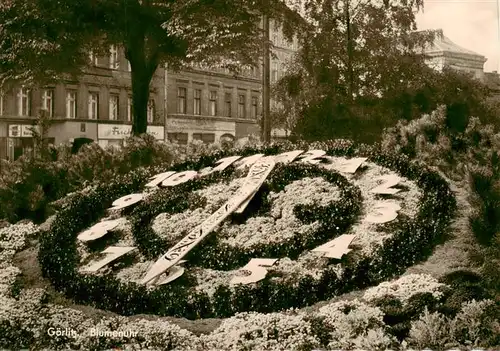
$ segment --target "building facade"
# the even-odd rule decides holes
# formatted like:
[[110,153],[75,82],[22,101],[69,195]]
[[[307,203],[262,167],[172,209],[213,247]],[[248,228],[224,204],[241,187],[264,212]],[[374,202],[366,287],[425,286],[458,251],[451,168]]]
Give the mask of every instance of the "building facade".
[[425,53],[428,57],[427,64],[431,67],[440,70],[445,67],[449,67],[454,69],[472,74],[476,78],[482,81],[485,81],[484,69],[484,65],[487,60],[485,56],[464,48],[454,43],[448,37],[444,36],[435,40],[433,44],[426,48]]
[[[121,48],[111,46],[108,57],[99,57],[89,54],[91,65],[77,81],[69,80],[53,85],[34,87],[25,87],[15,84],[7,84],[0,89],[0,157],[13,160],[34,147],[34,141],[30,129],[43,109],[53,121],[47,133],[48,141],[55,144],[71,142],[78,138],[87,138],[99,143],[103,147],[109,145],[123,145],[123,139],[130,135],[132,122],[132,108],[130,66]],[[196,65],[190,69],[179,72],[170,72],[164,68],[158,68],[150,84],[150,102],[148,108],[148,132],[160,140],[169,140],[184,144],[193,140],[201,140],[206,143],[217,142],[226,139],[238,139],[251,134],[259,134],[260,128],[258,123],[261,113],[262,65],[244,70],[237,76],[225,69],[204,67]],[[290,60],[298,45],[297,41],[290,43],[285,40],[278,26],[271,20],[270,29],[270,38],[273,44],[271,64],[271,81],[275,83],[286,71],[286,62]]]
[[[77,138],[87,138],[97,142],[102,146],[123,144],[123,139],[130,134],[132,114],[131,84],[130,67],[121,49],[111,47],[109,57],[97,57],[90,55],[92,65],[78,81],[66,80],[58,84],[36,87],[25,87],[14,84],[6,84],[0,92],[0,157],[13,160],[33,147],[33,140],[30,128],[42,109],[53,121],[47,132],[48,141],[55,144],[72,141]],[[159,68],[152,80],[148,110],[149,132],[159,139],[164,141],[164,70]]]
[[[195,140],[201,140],[205,142],[218,142],[226,139],[233,140],[242,138],[251,134],[260,135],[260,127],[259,122],[262,111],[262,64],[256,67],[245,69],[237,76],[226,69],[194,65],[191,69],[178,72],[165,71],[167,116],[166,123],[167,139],[183,144]],[[271,84],[275,82],[284,75],[288,64],[297,50],[299,42],[295,39],[291,42],[287,41],[279,27],[275,22],[270,20],[270,39],[272,43],[272,52],[270,72]],[[271,101],[271,107],[275,106],[275,102]]]

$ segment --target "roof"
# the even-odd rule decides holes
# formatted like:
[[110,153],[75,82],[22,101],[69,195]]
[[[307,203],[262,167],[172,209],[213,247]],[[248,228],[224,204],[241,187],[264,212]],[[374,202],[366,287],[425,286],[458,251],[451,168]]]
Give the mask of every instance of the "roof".
[[458,45],[452,41],[447,37],[443,35],[441,38],[439,35],[431,46],[431,47],[426,50],[427,53],[438,53],[443,52],[454,53],[473,56],[480,57],[485,59],[485,56],[470,50],[462,47]]

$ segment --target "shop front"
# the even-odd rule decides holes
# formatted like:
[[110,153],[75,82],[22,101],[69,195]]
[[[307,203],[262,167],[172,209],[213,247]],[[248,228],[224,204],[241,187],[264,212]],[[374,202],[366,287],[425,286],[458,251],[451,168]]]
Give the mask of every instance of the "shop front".
[[[28,124],[8,124],[7,151],[6,155],[8,160],[17,160],[20,156],[25,155],[33,154],[35,146],[35,142],[32,130],[33,126]],[[49,138],[45,141],[49,143],[54,143],[53,138]]]
[[176,117],[170,116],[167,120],[167,137],[169,141],[181,144],[186,144],[191,141],[198,140],[208,144],[216,142],[221,142],[234,139],[236,128],[236,123],[232,121],[222,120],[218,120],[214,118],[207,118],[197,117],[191,118],[187,116],[185,117]]
[[[97,127],[98,144],[102,147],[111,146],[121,147],[125,145],[125,139],[131,136],[132,129],[131,125],[103,124],[98,124]],[[163,141],[165,137],[165,130],[164,126],[147,126],[147,133],[153,136],[155,139]]]

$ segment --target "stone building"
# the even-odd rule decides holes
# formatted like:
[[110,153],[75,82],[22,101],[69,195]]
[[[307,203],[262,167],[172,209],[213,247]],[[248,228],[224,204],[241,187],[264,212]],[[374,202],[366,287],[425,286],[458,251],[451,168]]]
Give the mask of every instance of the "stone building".
[[444,36],[443,37],[435,40],[434,43],[425,49],[425,53],[428,57],[427,64],[436,69],[441,69],[446,66],[458,70],[470,73],[476,78],[484,81],[484,65],[487,60],[485,56],[464,48],[451,41],[448,37]]
[[[30,129],[41,109],[45,109],[53,122],[47,133],[48,141],[55,144],[73,141],[78,138],[87,138],[97,142],[102,146],[123,144],[123,139],[130,134],[132,111],[130,66],[121,47],[111,47],[109,57],[96,57],[89,54],[92,65],[77,81],[67,80],[58,84],[28,89],[18,85],[7,85],[0,89],[0,158],[15,159],[34,146]],[[259,134],[258,119],[261,113],[261,68],[248,69],[237,76],[223,69],[194,66],[190,69],[179,72],[170,72],[163,68],[157,68],[150,87],[150,102],[148,110],[148,132],[160,140],[174,140],[182,144],[198,139],[208,143],[228,139],[237,139],[250,134]],[[285,63],[297,48],[297,42],[289,43],[285,40],[279,28],[271,21],[270,35],[274,45],[271,67],[271,78],[274,82],[284,73]]]
[[[72,141],[77,138],[86,138],[94,140],[102,146],[123,144],[123,139],[131,132],[131,85],[130,68],[121,48],[111,47],[109,57],[97,57],[90,55],[92,65],[78,81],[67,80],[57,84],[32,88],[23,87],[15,84],[4,86],[0,93],[0,158],[16,159],[27,150],[33,148],[33,140],[30,128],[41,110],[45,110],[52,120],[52,124],[47,132],[48,142],[56,144]],[[165,98],[164,83],[164,70],[159,68],[151,82],[150,101],[148,110],[149,132],[159,140],[164,140],[164,102]]]
[[[167,108],[166,131],[168,140],[185,143],[195,140],[201,140],[205,142],[216,142],[222,139],[238,139],[251,134],[260,135],[260,127],[258,123],[261,114],[262,78],[262,66],[246,69],[236,76],[226,69],[217,69],[195,65],[192,69],[179,72],[173,72],[165,71],[167,88],[166,101]],[[286,65],[298,48],[298,41],[289,42],[285,39],[279,27],[271,19],[270,24],[270,39],[273,45],[270,71],[272,83],[278,80],[286,70]]]

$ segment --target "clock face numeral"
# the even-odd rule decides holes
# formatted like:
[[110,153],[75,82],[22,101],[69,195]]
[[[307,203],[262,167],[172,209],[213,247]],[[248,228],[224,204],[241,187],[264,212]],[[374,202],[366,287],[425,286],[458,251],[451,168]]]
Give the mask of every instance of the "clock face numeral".
[[143,194],[131,194],[124,196],[114,201],[112,204],[111,210],[115,210],[122,209],[142,201],[143,197]]
[[240,170],[251,166],[261,158],[265,155],[263,154],[256,154],[254,155],[248,156],[243,158],[235,163],[235,166],[237,170]]
[[231,279],[230,284],[248,284],[257,282],[265,278],[267,274],[267,269],[264,267],[269,267],[273,265],[278,259],[271,259],[255,258],[250,260],[248,264],[241,268],[240,271],[249,271],[252,273],[247,276],[236,276]]
[[90,228],[82,232],[78,236],[78,240],[85,242],[92,241],[100,238],[106,235],[110,231],[117,227],[121,220],[122,219],[112,220],[104,221],[97,223]]
[[164,180],[161,184],[165,187],[175,186],[181,184],[190,180],[198,176],[198,172],[190,170],[187,171],[179,172],[175,174]]
[[379,178],[378,180],[382,180],[386,182],[370,190],[371,193],[393,195],[401,191],[400,189],[391,189],[391,187],[398,185],[401,180],[398,176],[394,174],[389,174],[391,175],[386,175]]
[[375,205],[370,211],[369,215],[364,219],[371,223],[375,223],[380,224],[389,222],[397,218],[397,213],[401,208],[399,204],[393,202],[383,201],[385,202],[380,202]]
[[354,239],[356,235],[350,235],[344,234],[312,250],[312,251],[317,252],[322,252],[326,253],[325,257],[339,259],[345,254],[349,253],[352,250],[348,248],[351,243]]
[[327,153],[323,150],[310,150],[301,155],[300,158],[299,162],[309,163],[313,164],[317,164],[321,162],[321,160],[326,154]]
[[177,172],[172,171],[168,171],[168,172],[161,173],[154,176],[150,178],[150,182],[145,185],[147,187],[155,187],[162,183],[163,181],[171,176]]
[[87,272],[96,272],[111,262],[128,253],[136,249],[136,247],[126,247],[110,246],[101,253],[108,255],[101,260],[97,261],[81,270]]
[[276,163],[282,163],[286,164],[294,161],[299,155],[303,154],[304,150],[295,150],[293,151],[286,152],[276,155],[278,156],[274,156],[274,159]]
[[354,174],[357,170],[367,159],[368,158],[354,158],[350,159],[346,159],[348,160],[343,159],[339,160],[337,164],[334,165],[334,168],[338,171],[344,173]]
[[203,170],[200,172],[202,176],[208,175],[215,172],[222,171],[241,158],[241,156],[231,156],[219,160],[215,163],[219,166],[217,166],[213,168],[208,167]]

